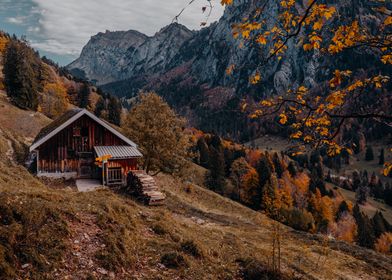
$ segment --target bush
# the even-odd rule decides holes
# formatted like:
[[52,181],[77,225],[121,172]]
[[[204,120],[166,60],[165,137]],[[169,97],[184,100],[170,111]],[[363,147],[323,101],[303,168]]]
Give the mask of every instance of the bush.
[[165,235],[167,233],[167,229],[163,226],[160,224],[156,224],[152,226],[152,230],[155,231],[153,232],[159,235]]
[[187,267],[187,263],[184,257],[180,254],[176,252],[168,252],[170,253],[165,253],[161,258],[161,263],[167,267],[170,268],[176,268]]
[[190,240],[189,240],[181,243],[181,247],[182,251],[197,258],[202,257],[202,253],[198,246],[194,241]]
[[244,280],[284,280],[293,279],[287,275],[283,274],[282,272],[274,271],[271,268],[257,260],[251,259],[246,259],[244,260],[240,260],[241,268],[242,275]]
[[315,222],[313,217],[311,213],[310,213],[305,210],[301,210],[297,208],[292,208],[290,209],[283,209],[281,210],[281,214],[283,218],[283,222],[297,230],[306,231],[310,231],[315,228],[314,227]]

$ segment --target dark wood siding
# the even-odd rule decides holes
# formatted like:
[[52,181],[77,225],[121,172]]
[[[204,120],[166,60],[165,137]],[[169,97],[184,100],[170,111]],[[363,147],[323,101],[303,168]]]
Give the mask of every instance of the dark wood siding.
[[[94,155],[93,146],[105,146],[128,145],[124,141],[90,118],[85,115],[61,131],[39,147],[38,148],[39,154],[38,167],[40,172],[46,173],[69,172],[79,172],[81,162],[84,162],[88,166],[90,165],[93,170]],[[126,166],[133,165],[134,160],[130,160],[130,163],[127,163]]]

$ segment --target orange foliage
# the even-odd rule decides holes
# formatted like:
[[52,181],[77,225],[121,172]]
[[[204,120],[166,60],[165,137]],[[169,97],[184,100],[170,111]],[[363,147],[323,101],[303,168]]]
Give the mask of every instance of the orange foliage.
[[251,205],[253,202],[254,198],[257,194],[257,190],[259,183],[259,176],[257,172],[254,168],[251,168],[243,177],[242,182],[243,180],[243,187],[244,193],[241,198],[246,204]]
[[375,246],[376,251],[383,253],[387,253],[391,254],[392,242],[392,234],[391,232],[387,232],[387,233],[382,234],[378,240],[376,241]]
[[337,223],[333,222],[329,223],[328,230],[329,233],[337,239],[352,243],[354,242],[356,236],[357,230],[357,226],[355,222],[355,220],[351,214],[347,213],[345,213],[339,220]]
[[260,150],[251,150],[247,153],[246,158],[246,159],[251,166],[255,167],[260,160],[263,154]]

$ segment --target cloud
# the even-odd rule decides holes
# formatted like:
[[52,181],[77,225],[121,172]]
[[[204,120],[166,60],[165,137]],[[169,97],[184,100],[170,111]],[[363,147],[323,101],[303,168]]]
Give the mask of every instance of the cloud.
[[[184,7],[188,4],[189,0],[168,0],[164,1],[160,0],[113,0],[109,1],[105,0],[31,0],[36,5],[31,11],[39,17],[35,27],[30,27],[29,31],[32,37],[31,45],[39,49],[57,54],[71,55],[76,57],[92,35],[107,30],[128,30],[133,29],[144,33],[148,35],[152,35],[166,25],[170,24],[175,15]],[[201,9],[208,2],[205,0],[197,1],[183,13],[178,21],[191,29],[199,29],[201,21],[205,21],[205,15],[202,14]],[[223,12],[218,0],[213,0],[215,6],[211,16],[210,21],[218,20]]]
[[6,20],[6,22],[13,24],[19,25],[23,25],[25,22],[26,18],[24,17],[8,17]]

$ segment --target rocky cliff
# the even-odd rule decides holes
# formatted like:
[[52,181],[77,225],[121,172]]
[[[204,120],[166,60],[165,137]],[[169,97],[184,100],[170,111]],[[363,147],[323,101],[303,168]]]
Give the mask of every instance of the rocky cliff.
[[88,43],[83,49],[79,58],[66,67],[76,74],[82,75],[99,85],[122,80],[138,74],[151,74],[158,73],[166,68],[166,64],[175,54],[181,45],[193,35],[193,32],[179,24],[172,24],[162,29],[153,36],[149,37],[137,31],[120,31],[100,33],[92,37]]

